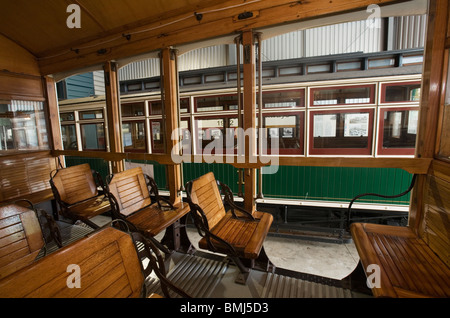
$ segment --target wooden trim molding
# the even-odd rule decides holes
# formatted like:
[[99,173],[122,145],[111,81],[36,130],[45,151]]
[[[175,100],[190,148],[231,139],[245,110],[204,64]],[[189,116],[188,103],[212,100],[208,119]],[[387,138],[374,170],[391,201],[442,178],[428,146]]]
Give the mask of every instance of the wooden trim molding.
[[[271,163],[281,166],[310,166],[333,167],[356,167],[379,168],[395,168],[402,169],[412,174],[427,174],[432,160],[431,158],[361,158],[307,157],[282,156],[277,158],[278,161],[273,160]],[[107,161],[135,160],[152,161],[167,165],[175,165],[180,163],[173,161],[170,154],[120,153],[91,151],[53,150],[51,155],[56,156],[62,155],[95,158],[101,158]],[[265,166],[272,164],[265,159],[270,157],[263,158],[256,156],[254,162],[245,162],[245,160],[239,159],[235,156],[225,157],[227,156],[189,156],[183,156],[183,162],[202,163],[207,163],[214,162],[218,163],[229,164],[237,168],[259,168]]]

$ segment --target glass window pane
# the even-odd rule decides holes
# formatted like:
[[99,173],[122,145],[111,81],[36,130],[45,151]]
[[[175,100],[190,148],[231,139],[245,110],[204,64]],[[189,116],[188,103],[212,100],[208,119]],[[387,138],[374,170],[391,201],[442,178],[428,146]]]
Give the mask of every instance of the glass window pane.
[[333,105],[340,105],[363,104],[367,104],[374,103],[374,86],[372,85],[370,86],[359,86],[347,87],[325,88],[315,88],[311,89],[312,93],[312,106]]
[[204,97],[200,97],[195,99],[196,107],[196,112],[216,111],[227,110],[238,110],[238,103],[237,94],[233,95],[216,96]]
[[305,94],[304,90],[293,90],[295,91],[263,92],[263,108],[287,108],[300,107],[304,107],[304,94]]
[[382,148],[415,148],[418,118],[418,110],[388,110],[384,111],[383,120],[383,133]]
[[137,102],[135,103],[127,103],[121,104],[121,108],[122,116],[125,117],[144,116],[145,114],[144,110],[145,106],[145,102]]
[[79,113],[80,115],[80,120],[97,119],[103,119],[103,110],[93,110],[89,111],[83,111]]
[[68,121],[74,121],[75,119],[74,112],[69,112],[67,113],[62,113],[60,114],[60,118],[61,122]]
[[145,127],[145,121],[141,121],[137,122],[122,122],[122,134],[124,147],[125,151],[132,152],[145,152],[146,148]]
[[49,146],[47,133],[46,120],[44,115],[43,102],[11,100],[12,101],[0,101],[0,150],[24,150],[49,149]]
[[104,129],[104,123],[94,123],[92,124],[84,124],[80,125],[81,129],[82,144],[83,150],[106,150],[105,138]]
[[149,111],[150,115],[162,115],[162,102],[160,101],[151,101],[153,102],[149,102]]
[[77,150],[78,148],[77,143],[76,130],[75,125],[62,125],[61,128],[63,147],[64,150]]
[[331,112],[327,111],[321,112],[311,112],[311,121],[312,125],[310,133],[311,147],[311,154],[371,154],[371,144],[373,124],[373,110],[349,111],[341,111]]
[[415,83],[403,83],[383,84],[382,93],[382,102],[409,102],[411,101],[416,102],[420,101],[420,95],[421,85],[419,81]]
[[237,134],[236,129],[238,126],[238,117],[215,117],[213,118],[197,119],[196,122],[198,143],[197,151],[204,153],[206,147],[206,153],[210,154],[222,152],[224,154],[228,152],[235,153],[235,149],[237,148]]
[[[264,118],[264,128],[266,128],[267,143],[267,154],[275,154],[277,150],[281,154],[304,154],[303,145],[304,113],[302,112],[297,114],[291,114],[275,115],[271,116],[267,115]],[[263,139],[263,149],[265,147]],[[266,153],[264,150],[263,153]]]
[[152,144],[152,153],[163,153],[165,152],[164,145],[164,134],[161,120],[154,120],[152,121],[151,122]]

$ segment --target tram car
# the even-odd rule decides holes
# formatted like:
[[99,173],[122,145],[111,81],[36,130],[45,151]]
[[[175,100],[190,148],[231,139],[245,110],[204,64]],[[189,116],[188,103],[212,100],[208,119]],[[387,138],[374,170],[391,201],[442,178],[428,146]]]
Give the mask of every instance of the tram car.
[[[276,152],[281,156],[378,157],[413,157],[416,139],[423,56],[423,50],[409,50],[367,54],[356,53],[268,62],[263,62],[262,103],[261,111],[262,125],[267,137],[267,147],[270,153],[273,137],[277,140]],[[276,233],[290,235],[302,231],[325,232],[322,236],[311,236],[320,239],[343,240],[346,233],[343,226],[348,202],[361,193],[380,193],[387,197],[366,196],[356,201],[353,208],[361,210],[358,217],[375,222],[405,225],[410,193],[390,199],[408,188],[413,176],[402,169],[385,168],[303,167],[279,166],[276,173],[263,175],[259,180],[258,207],[273,212],[279,222]],[[236,133],[228,133],[229,143],[226,132],[235,131],[239,126],[238,98],[236,88],[231,86],[231,80],[236,79],[236,67],[230,66],[180,72],[180,126],[183,132],[182,148],[185,153],[202,154],[213,141],[219,141],[223,148],[222,153],[236,153]],[[120,91],[122,134],[125,153],[164,153],[163,107],[160,97],[159,77],[129,80],[120,82]],[[103,95],[85,98],[60,100],[60,115],[64,149],[86,151],[105,151],[108,146],[105,139],[106,121],[106,105]],[[242,197],[242,180],[239,169],[228,165],[200,163],[183,163],[183,181],[192,180],[209,171],[228,184],[238,200]],[[128,160],[130,164],[141,164],[154,176],[163,191],[166,186],[166,171],[164,166],[157,163]],[[101,160],[66,156],[66,163],[71,166],[87,161],[105,176],[109,173],[108,163]]]

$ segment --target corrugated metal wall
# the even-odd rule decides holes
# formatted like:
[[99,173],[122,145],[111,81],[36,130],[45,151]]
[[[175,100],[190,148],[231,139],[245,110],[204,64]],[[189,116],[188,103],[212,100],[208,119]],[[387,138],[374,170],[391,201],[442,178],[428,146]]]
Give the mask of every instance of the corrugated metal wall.
[[422,15],[418,16],[412,16],[398,17],[392,20],[393,28],[393,37],[392,41],[393,49],[396,50],[418,48],[422,48],[425,44],[426,30],[427,20],[426,15]]
[[[270,61],[297,58],[357,52],[371,53],[380,51],[384,49],[383,45],[385,33],[389,33],[388,46],[392,50],[424,47],[426,24],[426,15],[389,18],[389,24],[380,23],[380,27],[371,27],[366,20],[343,23],[292,32],[280,35],[264,40],[264,34],[262,50],[263,61]],[[191,70],[204,68],[230,65],[236,62],[234,45],[224,44],[192,50],[179,56],[179,71]],[[119,69],[119,77],[121,81],[159,76],[159,59],[155,58],[129,64]],[[387,27],[389,32],[385,32]]]

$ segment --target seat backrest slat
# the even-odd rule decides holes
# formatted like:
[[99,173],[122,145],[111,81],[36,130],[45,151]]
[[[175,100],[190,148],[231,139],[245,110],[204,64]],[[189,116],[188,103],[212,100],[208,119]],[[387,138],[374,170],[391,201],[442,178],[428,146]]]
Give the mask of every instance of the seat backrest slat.
[[98,195],[97,186],[94,180],[90,166],[87,163],[58,170],[52,179],[53,183],[57,190],[62,201],[67,203],[72,204],[94,197]]
[[144,174],[143,173],[141,167],[137,167],[115,174],[108,185],[110,193],[117,199],[119,205],[120,213],[126,216],[143,208],[151,204],[151,200]]
[[205,214],[207,218],[209,228],[211,229],[224,217],[226,213],[219,190],[217,186],[216,180],[213,173],[211,171],[197,179],[192,182],[191,195],[191,199],[193,203],[198,204]]
[[[16,298],[33,297],[61,297],[65,298],[94,297],[137,297],[141,295],[144,278],[141,269],[138,256],[131,237],[127,234],[111,227],[107,227],[53,253],[3,280],[0,280],[0,297],[12,297]],[[76,282],[75,277],[76,272],[80,274],[80,288],[70,288]],[[78,266],[79,271],[74,270],[74,265]]]

